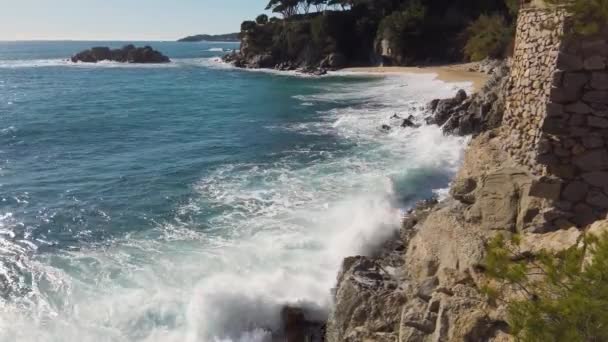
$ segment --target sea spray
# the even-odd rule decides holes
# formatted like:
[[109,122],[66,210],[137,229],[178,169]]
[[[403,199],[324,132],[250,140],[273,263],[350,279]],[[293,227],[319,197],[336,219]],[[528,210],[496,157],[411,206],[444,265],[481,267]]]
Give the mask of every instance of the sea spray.
[[[401,209],[447,185],[459,162],[465,139],[445,136],[435,127],[380,129],[396,113],[402,116],[414,115],[417,122],[422,122],[426,100],[452,95],[455,86],[435,81],[433,75],[377,77],[338,75],[314,79],[234,70],[230,68],[210,68],[198,58],[184,53],[171,68],[125,68],[56,66],[41,68],[22,62],[18,75],[36,75],[59,86],[34,93],[25,85],[13,91],[23,98],[8,114],[6,127],[13,133],[0,135],[10,176],[3,178],[5,203],[2,222],[0,270],[3,293],[0,308],[0,341],[264,341],[280,328],[280,311],[287,304],[309,306],[321,315],[331,307],[331,291],[343,257],[367,253],[398,229]],[[16,84],[16,71],[7,67],[0,75]],[[132,89],[130,94],[116,93],[117,86]],[[93,85],[96,96],[82,96]],[[62,196],[44,198],[49,193]],[[11,198],[28,200],[23,204]]]

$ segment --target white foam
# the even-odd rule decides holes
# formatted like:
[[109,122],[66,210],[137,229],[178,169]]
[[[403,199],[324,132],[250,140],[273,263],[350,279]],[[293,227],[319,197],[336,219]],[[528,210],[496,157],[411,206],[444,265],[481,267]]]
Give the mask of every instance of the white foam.
[[[430,98],[452,96],[452,86],[433,80],[428,74],[396,77],[375,78],[365,83],[342,82],[338,79],[320,84],[318,94],[296,97],[303,103],[329,103],[358,102],[349,107],[342,107],[321,113],[318,121],[270,128],[280,130],[290,130],[305,134],[330,135],[340,142],[353,147],[349,150],[329,152],[308,147],[289,152],[271,163],[225,165],[210,172],[192,187],[197,196],[177,210],[180,217],[207,211],[220,213],[202,223],[183,222],[178,217],[170,223],[161,223],[154,232],[134,234],[102,248],[84,248],[77,251],[27,256],[29,246],[11,242],[10,246],[21,259],[12,273],[29,272],[34,280],[33,290],[8,302],[0,302],[0,341],[270,341],[268,331],[277,328],[280,308],[287,303],[304,303],[322,316],[331,303],[330,293],[341,262],[345,256],[368,253],[373,247],[398,229],[401,215],[400,198],[404,193],[394,191],[399,178],[406,177],[422,182],[416,175],[422,173],[452,174],[458,166],[466,139],[443,136],[439,128],[426,126],[416,129],[394,129],[388,134],[377,129],[395,113],[423,118],[421,107]],[[407,192],[416,193],[418,184],[408,184]],[[12,225],[6,224],[0,231],[10,235]],[[310,157],[310,162],[301,162],[301,156]],[[440,183],[427,186],[445,187]],[[14,219],[7,215],[6,222]]]
[[109,61],[103,61],[95,63],[81,63],[83,62],[74,63],[67,59],[39,59],[35,60],[0,60],[0,69],[40,68],[43,67],[61,67],[84,68],[169,68],[178,66],[173,62],[169,63],[155,64],[146,64],[124,63]]

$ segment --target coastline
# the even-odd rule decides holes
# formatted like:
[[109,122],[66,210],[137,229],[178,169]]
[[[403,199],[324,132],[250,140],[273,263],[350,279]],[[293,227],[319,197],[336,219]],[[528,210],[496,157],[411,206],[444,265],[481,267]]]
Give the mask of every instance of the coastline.
[[435,74],[437,79],[447,83],[468,82],[472,83],[472,91],[477,92],[482,88],[491,76],[478,70],[479,63],[465,63],[463,64],[456,64],[435,66],[423,67],[403,67],[399,66],[381,67],[355,67],[342,69],[339,71],[356,73],[377,74]]

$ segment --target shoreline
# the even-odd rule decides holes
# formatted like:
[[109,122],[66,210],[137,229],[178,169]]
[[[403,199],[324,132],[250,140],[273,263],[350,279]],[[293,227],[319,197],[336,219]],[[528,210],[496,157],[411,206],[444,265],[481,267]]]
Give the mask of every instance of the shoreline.
[[438,66],[420,67],[411,67],[393,66],[385,67],[381,66],[377,67],[354,67],[341,69],[340,71],[345,72],[373,74],[391,74],[395,75],[400,74],[434,74],[436,79],[449,83],[470,82],[472,85],[472,91],[475,92],[479,91],[490,77],[490,75],[476,70],[480,63],[466,63],[464,64],[442,65]]

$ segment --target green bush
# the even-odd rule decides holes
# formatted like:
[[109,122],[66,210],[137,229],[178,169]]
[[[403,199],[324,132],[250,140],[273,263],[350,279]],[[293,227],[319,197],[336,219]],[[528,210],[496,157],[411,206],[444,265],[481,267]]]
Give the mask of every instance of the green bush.
[[403,53],[406,48],[421,34],[423,30],[422,26],[426,15],[426,8],[422,5],[420,1],[411,1],[405,9],[398,11],[396,11],[382,19],[379,25],[378,32],[378,36],[390,41],[392,47]]
[[[515,238],[508,242],[500,235],[489,244],[485,266],[487,274],[493,282],[493,286],[487,286],[484,290],[493,300],[506,300],[508,307],[508,322],[512,332],[520,341],[541,342],[567,342],[608,341],[608,233],[600,237],[585,237],[581,242],[582,246],[576,246],[558,253],[541,252],[534,256],[522,254],[519,248],[519,239]],[[507,287],[513,291],[508,299],[504,294]]]
[[256,25],[257,24],[253,21],[243,21],[241,25],[241,31],[243,32],[247,32],[252,30],[255,29]]
[[467,58],[472,61],[482,60],[487,57],[494,58],[505,57],[508,48],[513,40],[514,34],[514,30],[512,26],[508,25],[506,19],[501,15],[482,15],[476,20],[470,24],[465,33],[466,39],[466,43],[464,47],[464,53]]
[[574,22],[574,29],[576,33],[587,35],[588,34],[595,34],[599,32],[602,27],[608,23],[608,0],[549,0],[550,3],[561,5],[564,5],[571,14]]
[[260,25],[264,25],[268,23],[269,19],[267,15],[265,14],[261,14],[255,19],[256,23]]

